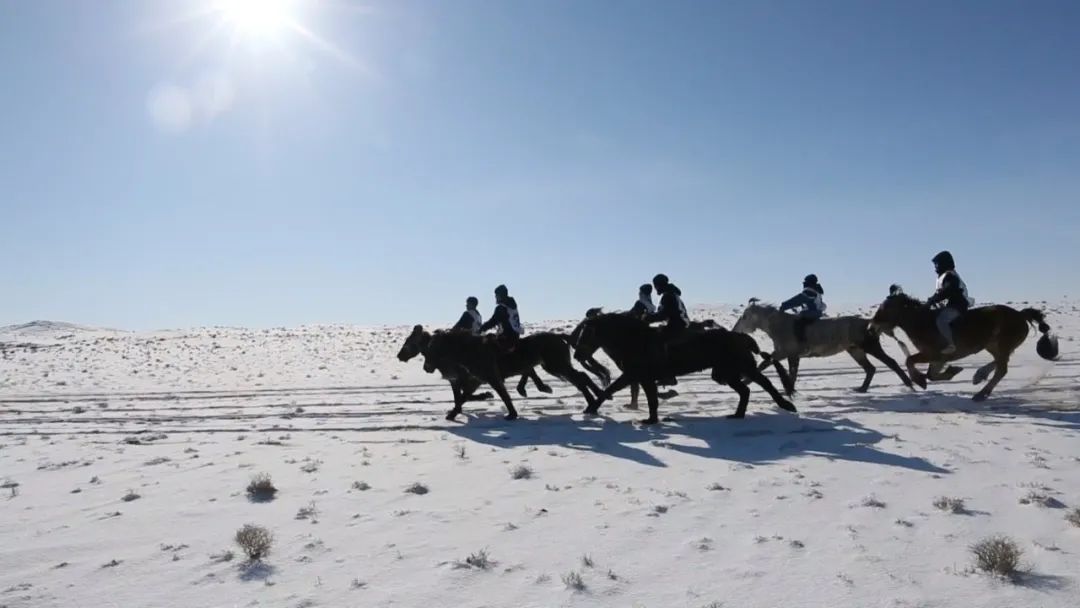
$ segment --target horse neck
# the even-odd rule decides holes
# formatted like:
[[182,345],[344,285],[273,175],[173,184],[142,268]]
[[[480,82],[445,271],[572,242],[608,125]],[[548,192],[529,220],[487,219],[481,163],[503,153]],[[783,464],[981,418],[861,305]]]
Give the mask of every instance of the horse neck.
[[765,313],[764,331],[775,341],[776,337],[787,336],[791,331],[789,327],[792,322],[792,318],[788,315],[778,310],[770,310]]
[[902,310],[899,315],[898,326],[915,342],[936,343],[938,334],[935,321],[934,313],[919,306],[917,307],[913,305]]

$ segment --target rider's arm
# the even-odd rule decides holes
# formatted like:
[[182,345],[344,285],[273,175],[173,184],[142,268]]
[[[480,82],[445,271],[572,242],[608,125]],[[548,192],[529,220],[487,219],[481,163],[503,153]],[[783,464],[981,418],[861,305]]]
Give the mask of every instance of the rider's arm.
[[670,321],[678,317],[678,305],[676,297],[672,294],[666,292],[661,298],[656,312],[645,316],[645,321],[651,323],[665,321]]
[[943,279],[941,288],[936,291],[927,301],[927,306],[932,306],[950,298],[952,291],[959,288],[959,281],[955,275],[950,274]]
[[783,302],[780,307],[781,312],[786,311],[801,306],[810,306],[813,302],[804,292],[800,292],[799,294]]
[[453,326],[452,330],[471,329],[473,321],[472,316],[467,312],[463,312],[457,323]]
[[501,306],[497,306],[490,319],[481,325],[480,332],[482,333],[495,327],[504,322],[508,322],[508,316],[505,307]]

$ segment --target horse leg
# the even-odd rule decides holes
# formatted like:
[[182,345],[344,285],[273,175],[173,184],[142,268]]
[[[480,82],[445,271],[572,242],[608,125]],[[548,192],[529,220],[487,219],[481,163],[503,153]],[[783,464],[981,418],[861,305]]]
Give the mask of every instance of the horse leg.
[[601,393],[594,403],[585,409],[584,413],[588,415],[594,415],[598,413],[599,408],[604,401],[611,399],[615,393],[631,384],[632,378],[624,372],[610,386]]
[[530,368],[527,373],[528,377],[532,380],[538,391],[545,394],[550,394],[553,392],[551,388],[542,381],[536,373],[534,368]]
[[800,358],[796,356],[792,356],[788,358],[788,375],[790,376],[792,388],[794,387],[797,380],[800,362]]
[[1006,374],[1008,370],[1008,355],[1001,357],[995,356],[994,363],[995,367],[993,375],[985,387],[973,396],[973,400],[978,402],[985,401],[990,395],[995,387]]
[[996,362],[990,362],[977,370],[973,378],[973,384],[977,385],[986,381],[990,374],[996,368]]
[[488,383],[495,391],[502,400],[508,412],[504,419],[510,421],[518,418],[518,414],[516,409],[502,379],[495,376],[490,379]]
[[749,379],[760,386],[772,397],[774,401],[781,409],[791,412],[797,412],[796,407],[779,392],[767,377],[756,370],[747,375]]
[[712,379],[720,384],[725,384],[734,390],[739,395],[739,401],[737,407],[736,412],[727,416],[730,419],[743,419],[745,415],[750,395],[750,388],[739,378],[726,378],[720,374],[719,370],[714,368],[712,375]]
[[856,392],[863,393],[867,392],[870,386],[872,380],[877,370],[868,359],[865,351],[860,348],[852,347],[847,350],[848,354],[862,367],[865,373],[865,377],[863,383],[860,387],[856,388]]
[[895,360],[885,352],[879,341],[874,340],[865,344],[863,348],[865,352],[881,361],[890,369],[899,376],[903,383],[910,389],[914,389],[912,381]]
[[644,425],[651,425],[659,423],[658,412],[658,404],[657,387],[655,381],[650,379],[641,381],[641,386],[645,393],[649,410],[649,415],[647,419],[641,421],[640,423]]
[[905,362],[911,380],[921,388],[927,388],[927,377],[915,367],[916,363],[929,363],[929,356],[921,352],[908,356]]
[[452,409],[446,412],[445,419],[452,422],[462,411],[462,404],[466,398],[461,387],[459,385],[457,381],[451,381],[450,383],[453,395],[454,404]]
[[516,389],[519,395],[524,398],[528,396],[527,393],[527,383],[529,378],[528,374],[522,374]]
[[[773,359],[772,362],[784,389],[785,394],[789,397],[795,393],[795,377],[789,372],[784,370],[783,366],[777,359]],[[789,357],[789,368],[794,361],[794,368],[797,373],[799,357]]]
[[596,404],[596,395],[600,395],[602,391],[595,384],[588,375],[573,368],[572,364],[567,360],[565,369],[557,369],[556,367],[542,364],[543,369],[554,376],[561,378],[575,386],[583,395],[587,402],[588,409],[593,409]]
[[594,357],[589,357],[581,361],[582,366],[588,371],[597,377],[600,381],[601,385],[605,388],[609,386],[611,382],[611,378],[609,370],[603,365],[597,361]]
[[636,410],[639,409],[638,401],[640,389],[640,384],[634,382],[631,386],[631,401],[628,408]]

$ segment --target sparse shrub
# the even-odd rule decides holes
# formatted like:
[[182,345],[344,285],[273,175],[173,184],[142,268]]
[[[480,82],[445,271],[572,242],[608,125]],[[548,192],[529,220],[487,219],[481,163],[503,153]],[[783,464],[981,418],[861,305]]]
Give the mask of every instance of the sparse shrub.
[[1062,502],[1046,493],[1035,490],[1031,490],[1024,496],[1019,499],[1019,504],[1032,504],[1048,508],[1062,508],[1065,506]]
[[210,555],[211,560],[217,563],[222,563],[231,562],[235,557],[234,551],[229,550],[225,550],[220,553]]
[[530,479],[533,475],[533,470],[525,465],[519,465],[511,471],[512,478],[516,480],[526,479]]
[[566,587],[576,592],[582,592],[586,589],[586,585],[580,573],[576,571],[572,571],[562,575],[562,580]]
[[938,509],[954,514],[961,514],[966,513],[965,502],[962,498],[951,498],[942,496],[934,499],[933,506]]
[[126,494],[121,498],[125,502],[131,502],[142,497],[133,490],[128,490]]
[[454,452],[455,456],[461,460],[467,460],[466,446],[463,444],[459,444],[454,447]]
[[483,570],[489,570],[495,563],[490,557],[490,556],[486,549],[481,549],[481,550],[468,556],[464,561],[467,566]]
[[871,495],[863,499],[862,506],[872,508],[885,508],[887,504],[874,497],[876,496]]
[[356,481],[351,485],[352,489],[359,491],[366,491],[372,488],[368,483],[361,481]]
[[427,486],[419,482],[416,482],[406,488],[404,492],[419,495],[423,495],[428,494],[429,490]]
[[250,524],[246,524],[236,533],[235,540],[236,544],[241,548],[250,561],[258,561],[267,556],[270,552],[273,542],[273,536],[270,531],[263,527]]
[[274,485],[269,474],[265,473],[259,473],[252,477],[246,489],[246,493],[251,501],[264,502],[272,500],[278,491]]
[[300,467],[300,471],[307,473],[314,473],[318,471],[321,463],[318,461],[309,461]]
[[318,513],[318,510],[314,502],[310,502],[306,507],[301,507],[296,514],[295,519],[300,520],[309,520],[315,521]]
[[1066,521],[1070,523],[1075,526],[1080,527],[1080,508],[1075,508],[1065,516]]
[[970,547],[975,559],[975,566],[982,571],[1011,579],[1016,577],[1020,572],[1022,551],[1015,541],[1005,536],[994,536],[981,540]]
[[581,561],[583,566],[589,568],[593,568],[595,565],[595,563],[591,556],[587,554],[582,556]]
[[709,491],[724,491],[728,489],[718,483],[714,482],[705,488]]

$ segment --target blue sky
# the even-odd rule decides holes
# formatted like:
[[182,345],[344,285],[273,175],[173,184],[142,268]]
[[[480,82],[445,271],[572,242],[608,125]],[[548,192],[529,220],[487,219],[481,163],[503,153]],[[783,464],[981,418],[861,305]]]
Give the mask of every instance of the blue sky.
[[466,295],[478,295],[487,314],[494,285],[508,283],[526,319],[578,317],[589,306],[627,307],[653,273],[667,272],[692,304],[790,297],[808,271],[819,274],[830,302],[874,303],[894,280],[925,296],[933,286],[931,255],[950,247],[973,294],[979,300],[1040,299],[1080,294],[1080,4],[1073,2],[880,2],[402,1],[292,0],[284,27],[254,31],[221,10],[218,0],[5,2],[0,10],[0,207],[2,212],[0,324],[43,318],[134,329],[216,324],[266,326],[318,322],[370,323],[454,320]]

